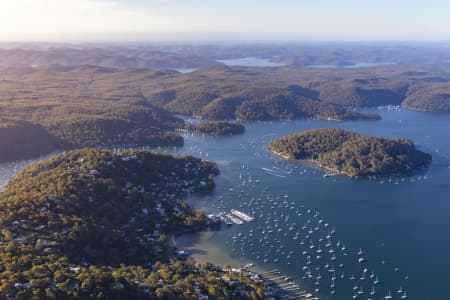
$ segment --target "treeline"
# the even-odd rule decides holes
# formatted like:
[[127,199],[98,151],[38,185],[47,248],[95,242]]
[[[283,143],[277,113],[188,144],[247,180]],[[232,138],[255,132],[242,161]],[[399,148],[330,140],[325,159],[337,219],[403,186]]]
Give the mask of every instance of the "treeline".
[[336,171],[343,173],[350,177],[376,175],[411,175],[413,172],[430,164],[432,156],[416,149],[412,141],[405,139],[390,139],[364,135],[339,129],[314,129],[289,135],[274,141],[268,144],[268,149],[277,154],[291,159],[300,160],[311,160],[315,162],[325,169]]
[[440,80],[442,82],[426,83],[422,83],[412,86],[408,92],[407,99],[402,103],[403,107],[424,111],[439,112],[450,112],[450,87],[448,81],[444,81]]
[[292,120],[296,118],[309,117],[337,120],[373,119],[378,120],[380,116],[361,113],[353,112],[339,105],[329,103],[325,103],[305,95],[303,88],[299,91],[298,87],[290,87],[287,89],[260,88],[250,90],[246,89],[241,93],[231,97],[219,98],[211,102],[202,109],[199,115],[205,118],[220,119],[234,119],[250,121],[263,120]]
[[[389,105],[403,105],[410,108],[415,108],[408,99],[413,98],[422,100],[429,111],[443,111],[448,104],[445,87],[450,80],[450,69],[445,66],[414,66],[391,65],[370,68],[354,69],[323,69],[286,67],[271,69],[269,73],[265,69],[237,67],[217,67],[201,70],[188,75],[170,78],[164,86],[160,84],[142,90],[148,101],[177,113],[192,115],[201,115],[217,119],[231,119],[237,117],[244,119],[272,118],[277,119],[305,114],[310,115],[337,115],[344,119],[342,111],[350,107],[369,107]],[[290,113],[283,111],[288,107],[297,105],[286,104],[280,106],[279,103],[295,95],[303,107],[298,113]],[[247,107],[258,109],[258,112],[253,114]],[[336,109],[338,113],[328,112]],[[332,105],[318,105],[319,103]]]
[[198,134],[213,135],[217,136],[230,135],[242,134],[245,132],[245,128],[243,125],[235,123],[219,121],[208,121],[195,124],[189,124],[185,125],[184,129],[189,132]]
[[72,149],[75,148],[89,147],[136,146],[182,146],[184,143],[183,138],[172,132],[166,131],[160,128],[151,126],[143,126],[130,119],[119,119],[89,116],[84,118],[76,119],[71,118],[69,119],[59,120],[48,127],[49,132],[63,141],[64,148]]
[[64,153],[48,160],[37,163],[22,171],[7,184],[0,196],[0,229],[0,299],[195,299],[203,295],[215,298],[261,299],[264,294],[264,285],[250,280],[249,276],[230,273],[208,264],[200,266],[193,263],[175,260],[168,236],[175,233],[201,229],[209,224],[204,214],[197,212],[182,199],[188,192],[213,188],[214,184],[213,176],[219,173],[216,164],[191,157],[176,157],[145,152],[130,152],[115,154],[109,151],[83,149]]
[[[0,147],[0,161],[7,161],[31,158],[57,150],[82,148],[87,147],[142,146],[180,146],[184,144],[183,138],[175,133],[174,129],[183,126],[184,122],[174,117],[168,112],[147,104],[142,105],[131,102],[122,104],[118,103],[101,101],[88,103],[47,102],[43,101],[38,103],[26,102],[17,103],[10,105],[3,105],[0,114],[0,134],[4,141]],[[12,124],[11,118],[15,119],[16,125]]]
[[52,66],[38,68],[4,69],[0,76],[0,119],[14,119],[42,126],[51,135],[65,143],[66,148],[133,145],[139,146],[182,145],[182,139],[172,133],[174,129],[183,127],[182,121],[173,117],[171,113],[177,113],[203,117],[213,120],[273,120],[309,117],[333,120],[379,119],[379,116],[355,112],[347,107],[374,106],[392,104],[429,111],[448,111],[450,106],[447,84],[450,80],[450,70],[445,66],[407,66],[396,65],[365,69],[332,69],[320,69],[284,67],[267,70],[263,68],[248,68],[217,66],[182,75],[173,71],[159,71],[136,69],[123,70],[94,66],[78,66],[74,67]]
[[101,47],[81,49],[76,49],[68,47],[53,47],[50,49],[22,49],[18,48],[6,49],[0,49],[0,67],[25,67],[58,65],[65,66],[94,65],[109,68],[132,69],[150,69],[173,68],[194,68],[218,64],[214,60],[191,54],[185,54],[145,49],[134,49],[118,47]]

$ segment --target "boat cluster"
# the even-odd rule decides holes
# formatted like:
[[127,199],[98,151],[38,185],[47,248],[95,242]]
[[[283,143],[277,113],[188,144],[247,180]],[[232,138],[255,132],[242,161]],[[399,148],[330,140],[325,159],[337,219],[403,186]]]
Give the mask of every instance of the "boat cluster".
[[210,214],[208,217],[211,219],[216,219],[230,226],[234,224],[241,225],[245,223],[246,222],[250,222],[254,220],[254,218],[250,216],[245,213],[235,209],[231,209],[229,213],[225,212],[221,212],[217,214]]
[[[239,210],[233,209],[231,215],[243,221],[247,218],[253,222],[229,230],[229,239],[227,243],[236,257],[257,262],[264,266],[285,269],[287,274],[299,282],[287,286],[292,287],[299,285],[308,286],[312,298],[326,297],[327,299],[337,294],[349,299],[407,299],[407,292],[401,286],[392,293],[388,284],[384,285],[381,281],[380,276],[370,264],[370,260],[366,258],[364,251],[360,248],[349,249],[343,241],[337,235],[336,229],[317,210],[300,205],[299,199],[291,200],[288,194],[277,195],[268,186],[264,186],[248,166],[244,164],[240,168],[239,184],[232,188],[224,195],[217,197],[215,204],[216,209],[225,210],[230,203],[239,203]],[[278,174],[289,174],[292,169],[284,169],[280,166],[272,166],[270,170],[277,170]],[[408,280],[408,276],[404,276],[399,279],[405,286]],[[386,265],[385,260],[380,260],[379,265]],[[245,210],[245,219],[240,213]],[[390,269],[399,272],[398,267]],[[304,294],[300,299],[306,298]]]
[[[308,292],[292,299],[335,299],[407,299],[407,293],[404,287],[408,286],[408,277],[384,258],[374,259],[371,249],[367,249],[369,256],[357,245],[346,246],[343,238],[338,237],[336,228],[317,210],[302,204],[306,202],[297,198],[293,199],[286,193],[276,191],[272,181],[270,186],[263,184],[269,177],[276,181],[290,180],[295,175],[314,175],[322,173],[313,168],[282,162],[270,156],[265,149],[266,140],[274,137],[268,136],[260,140],[250,140],[240,146],[242,151],[253,154],[256,159],[269,158],[272,165],[253,166],[251,163],[221,162],[222,168],[233,169],[222,175],[232,174],[228,188],[197,202],[200,207],[205,207],[228,224],[237,224],[241,226],[230,226],[223,235],[227,236],[225,243],[230,249],[235,257],[243,261],[252,261],[267,269],[277,268],[290,278],[287,288],[296,289],[300,287]],[[188,153],[198,156],[208,156],[200,146],[194,145],[189,148]],[[384,182],[393,184],[404,180],[395,178],[387,178]],[[380,178],[370,178],[376,180]]]

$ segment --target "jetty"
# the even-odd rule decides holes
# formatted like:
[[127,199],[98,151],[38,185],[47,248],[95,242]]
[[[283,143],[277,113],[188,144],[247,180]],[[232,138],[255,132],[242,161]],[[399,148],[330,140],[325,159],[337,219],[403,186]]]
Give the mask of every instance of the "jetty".
[[269,286],[273,292],[275,294],[280,297],[280,299],[300,300],[307,299],[313,300],[317,300],[320,298],[315,297],[310,293],[302,288],[289,277],[284,275],[278,269],[274,269],[266,272],[258,273]]

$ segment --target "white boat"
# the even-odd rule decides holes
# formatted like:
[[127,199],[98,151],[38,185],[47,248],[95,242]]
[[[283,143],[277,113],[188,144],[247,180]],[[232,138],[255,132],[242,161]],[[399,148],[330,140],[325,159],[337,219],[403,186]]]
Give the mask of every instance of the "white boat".
[[232,222],[239,225],[243,224],[243,221],[238,218],[235,217],[230,214],[226,214],[225,216]]
[[385,296],[384,299],[393,299],[392,295],[390,290],[389,289],[388,295]]
[[330,288],[334,289],[333,288],[335,287],[335,283],[333,279],[330,286]]
[[254,220],[254,218],[240,211],[235,209],[231,209],[231,213],[236,216],[245,221],[249,222]]

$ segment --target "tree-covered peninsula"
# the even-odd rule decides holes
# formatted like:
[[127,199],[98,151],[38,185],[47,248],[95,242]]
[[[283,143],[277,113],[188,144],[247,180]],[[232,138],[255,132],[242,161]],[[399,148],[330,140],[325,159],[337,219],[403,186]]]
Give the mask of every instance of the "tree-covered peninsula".
[[118,154],[109,151],[84,149],[64,153],[26,168],[9,181],[0,196],[0,299],[199,299],[207,296],[211,299],[241,299],[264,298],[266,290],[263,282],[244,274],[239,274],[208,264],[199,265],[191,261],[176,259],[168,235],[205,228],[209,222],[205,215],[196,211],[182,200],[186,194],[194,191],[211,189],[214,185],[213,177],[219,172],[214,163],[191,157],[176,157],[145,152],[129,152]]
[[184,129],[189,132],[197,134],[212,135],[217,136],[232,135],[243,134],[245,131],[245,127],[241,124],[222,121],[209,121],[196,124],[191,124],[185,125]]
[[366,176],[403,175],[410,175],[415,171],[429,165],[432,159],[430,155],[416,149],[414,143],[407,139],[393,139],[364,135],[349,131],[334,129],[316,129],[295,133],[270,142],[267,147],[272,153],[288,159],[312,161],[325,170],[344,174],[350,177]]

